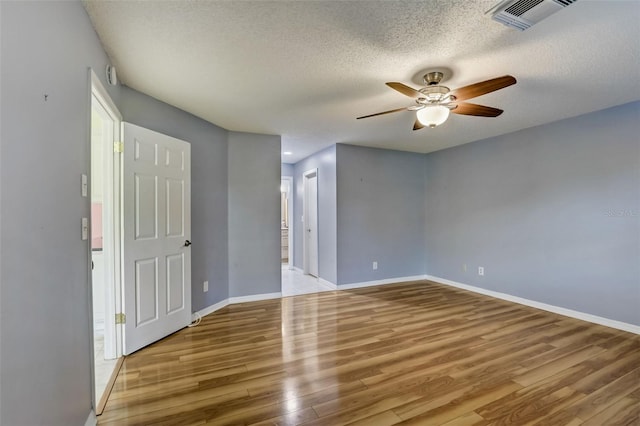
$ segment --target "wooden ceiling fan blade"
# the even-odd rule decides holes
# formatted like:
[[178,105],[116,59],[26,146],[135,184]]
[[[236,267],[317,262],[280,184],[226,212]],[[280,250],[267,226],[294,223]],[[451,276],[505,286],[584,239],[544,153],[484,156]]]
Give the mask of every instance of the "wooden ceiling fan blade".
[[396,112],[407,110],[407,107],[402,107],[404,108],[400,108],[392,110],[376,113],[359,117],[356,118],[359,119],[360,119],[372,117],[376,116],[383,115]]
[[461,101],[473,98],[507,87],[516,83],[516,80],[513,76],[508,75],[496,78],[477,83],[453,90],[450,94],[455,96],[456,101]]
[[451,112],[456,114],[476,116],[489,117],[496,117],[503,113],[503,110],[496,108],[464,102],[456,103],[457,107],[451,110]]
[[425,127],[424,125],[419,122],[420,121],[416,119],[415,124],[414,122],[413,130],[419,130]]
[[387,82],[386,85],[399,92],[409,97],[414,98],[424,97],[425,95],[417,90],[398,82]]

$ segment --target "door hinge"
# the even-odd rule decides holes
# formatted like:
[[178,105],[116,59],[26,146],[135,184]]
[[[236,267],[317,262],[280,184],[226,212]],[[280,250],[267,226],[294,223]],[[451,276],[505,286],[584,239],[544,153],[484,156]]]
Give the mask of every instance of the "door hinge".
[[125,324],[126,322],[126,315],[123,313],[116,313],[115,316],[115,323],[118,324]]
[[123,153],[124,151],[124,143],[122,142],[114,142],[114,153]]

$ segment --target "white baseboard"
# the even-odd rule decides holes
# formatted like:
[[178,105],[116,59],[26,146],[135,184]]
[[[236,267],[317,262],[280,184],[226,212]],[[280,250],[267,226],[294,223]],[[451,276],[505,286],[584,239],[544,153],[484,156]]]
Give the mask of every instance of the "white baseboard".
[[282,297],[282,292],[276,292],[274,293],[260,294],[244,296],[232,297],[229,298],[229,304],[233,304],[249,302],[265,300],[273,299]]
[[582,312],[547,304],[507,294],[481,288],[438,277],[427,275],[425,279],[439,283],[481,294],[500,299],[532,307],[573,318],[605,326],[629,332],[636,334],[640,334],[640,326],[635,325],[594,315]]
[[365,282],[360,282],[345,284],[341,284],[337,286],[338,290],[344,290],[360,288],[380,285],[396,283],[403,282],[423,280],[426,279],[426,275],[417,275],[415,276],[411,276],[369,281]]
[[86,421],[85,422],[84,426],[96,426],[97,424],[97,419],[94,411],[92,410],[91,410]]
[[216,311],[223,308],[228,305],[229,305],[229,299],[223,299],[225,300],[221,301],[203,309],[192,314],[192,321],[194,321],[199,317],[203,317]]
[[318,278],[319,283],[325,286],[334,290],[338,289],[337,288],[337,285],[333,283],[322,278]]
[[198,317],[203,317],[223,308],[228,305],[233,304],[256,301],[266,300],[270,299],[281,298],[282,294],[280,292],[276,293],[260,294],[254,295],[233,297],[223,300],[203,309],[196,312],[192,314],[192,321],[195,321]]

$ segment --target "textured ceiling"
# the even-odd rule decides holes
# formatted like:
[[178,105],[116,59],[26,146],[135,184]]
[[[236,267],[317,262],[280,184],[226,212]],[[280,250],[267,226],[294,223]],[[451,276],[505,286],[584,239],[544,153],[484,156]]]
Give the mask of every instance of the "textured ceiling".
[[[496,1],[472,0],[372,1],[85,1],[84,4],[122,83],[229,130],[282,135],[282,148],[295,154],[282,160],[291,163],[333,143],[347,143],[425,153],[589,112],[640,99],[640,1],[597,1],[581,0],[523,32],[508,29],[484,14]],[[518,84],[471,101],[506,110],[499,118],[482,118],[452,114],[447,123],[434,129],[411,130],[416,113],[406,111],[357,121],[358,116],[411,105],[413,101],[384,85],[388,81],[398,81],[419,88],[424,72],[443,68],[447,77],[443,83],[452,89],[506,74],[516,76]]]

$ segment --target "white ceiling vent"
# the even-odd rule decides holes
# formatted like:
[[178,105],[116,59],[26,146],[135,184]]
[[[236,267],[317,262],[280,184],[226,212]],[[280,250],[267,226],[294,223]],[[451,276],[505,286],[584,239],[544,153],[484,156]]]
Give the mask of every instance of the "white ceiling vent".
[[504,0],[499,3],[486,12],[486,14],[491,14],[493,19],[507,26],[518,30],[523,31],[554,13],[575,2],[578,0]]

